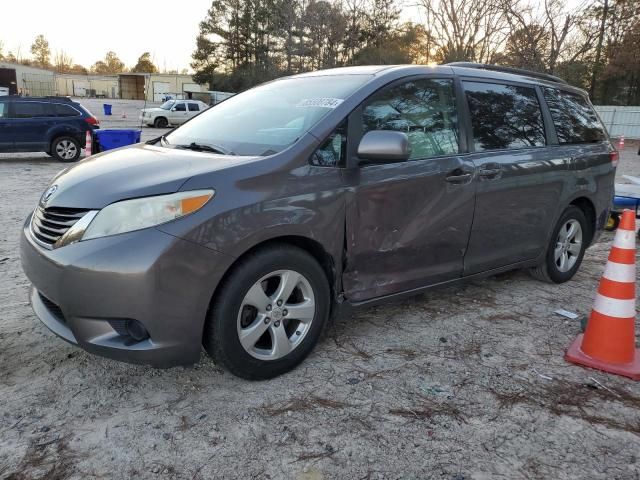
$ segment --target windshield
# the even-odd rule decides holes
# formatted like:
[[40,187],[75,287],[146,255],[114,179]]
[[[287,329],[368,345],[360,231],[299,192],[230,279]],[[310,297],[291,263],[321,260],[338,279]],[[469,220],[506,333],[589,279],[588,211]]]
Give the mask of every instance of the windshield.
[[174,104],[176,102],[173,100],[168,100],[159,107],[165,110],[170,110]]
[[296,141],[322,118],[349,96],[360,86],[371,78],[367,75],[338,75],[328,76],[289,78],[262,85],[232,97],[211,108],[166,136],[166,146],[214,146],[217,150],[239,155],[271,155],[284,149]]

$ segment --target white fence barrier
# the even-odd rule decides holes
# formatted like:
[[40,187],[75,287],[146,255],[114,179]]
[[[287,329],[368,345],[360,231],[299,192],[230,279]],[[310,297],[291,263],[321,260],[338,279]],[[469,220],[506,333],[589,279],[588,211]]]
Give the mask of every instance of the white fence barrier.
[[595,106],[596,110],[606,127],[611,137],[619,137],[622,135],[629,139],[640,139],[640,106]]

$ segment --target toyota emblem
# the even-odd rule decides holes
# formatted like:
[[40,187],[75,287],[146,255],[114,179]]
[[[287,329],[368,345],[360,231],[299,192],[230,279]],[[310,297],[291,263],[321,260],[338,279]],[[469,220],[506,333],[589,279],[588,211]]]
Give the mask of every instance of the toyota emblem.
[[41,201],[42,204],[45,204],[57,190],[58,186],[57,185],[53,185],[47,189],[42,196]]

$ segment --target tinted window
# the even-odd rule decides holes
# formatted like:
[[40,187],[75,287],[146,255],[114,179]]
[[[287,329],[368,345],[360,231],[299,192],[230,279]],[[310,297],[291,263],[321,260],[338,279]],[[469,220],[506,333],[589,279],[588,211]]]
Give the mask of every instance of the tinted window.
[[5,102],[0,102],[0,118],[4,118],[8,116],[8,104]]
[[512,149],[545,146],[545,136],[542,115],[535,89],[527,87],[475,82],[464,82],[464,86],[471,116],[474,141],[476,151],[499,149]]
[[191,111],[199,111],[199,107],[198,105],[193,103],[189,103],[188,106],[188,110]]
[[186,111],[186,107],[184,103],[177,103],[175,107],[175,111]]
[[14,102],[14,118],[22,118],[43,117],[48,115],[48,105],[43,103],[35,102]]
[[600,141],[606,138],[603,128],[597,116],[585,98],[579,95],[549,88],[545,88],[544,93],[545,99],[549,107],[558,138],[560,144],[565,144],[595,142]]
[[53,104],[52,106],[54,110],[56,116],[61,117],[69,117],[81,115],[75,109],[68,105],[57,104]]
[[311,160],[311,164],[318,166],[329,166],[333,167],[338,166],[343,166],[346,155],[346,122],[343,122],[322,144],[313,154]]
[[441,155],[458,153],[458,124],[453,81],[441,79],[422,79],[409,82],[384,90],[365,103],[363,111],[363,134],[372,130],[392,130],[407,133],[412,148],[410,159],[425,158]]

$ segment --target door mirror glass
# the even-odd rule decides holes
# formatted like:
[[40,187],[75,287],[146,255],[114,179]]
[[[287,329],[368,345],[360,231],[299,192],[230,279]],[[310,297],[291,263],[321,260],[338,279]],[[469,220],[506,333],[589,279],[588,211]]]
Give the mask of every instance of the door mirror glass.
[[359,144],[357,152],[358,157],[362,160],[375,163],[385,163],[403,161],[408,160],[411,154],[411,150],[408,136],[402,132],[386,130],[374,130],[366,133],[362,138]]

